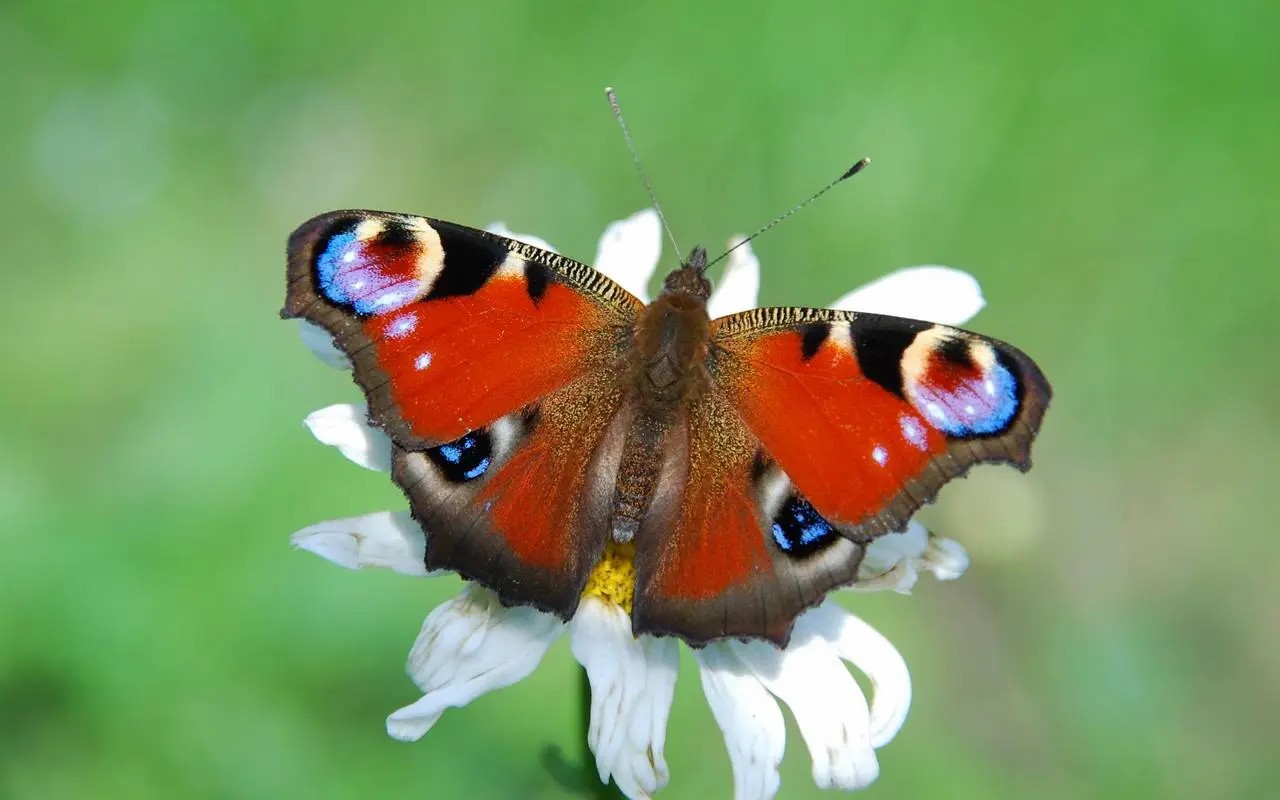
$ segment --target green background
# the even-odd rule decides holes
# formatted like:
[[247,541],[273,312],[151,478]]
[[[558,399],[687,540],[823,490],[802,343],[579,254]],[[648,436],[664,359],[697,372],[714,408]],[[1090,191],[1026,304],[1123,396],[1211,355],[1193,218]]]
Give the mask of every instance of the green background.
[[[872,797],[1261,797],[1276,790],[1280,612],[1273,578],[1280,387],[1274,313],[1279,296],[1278,6],[1265,2],[760,4],[308,2],[10,2],[0,5],[0,192],[5,356],[0,363],[0,795],[6,798],[571,797],[579,741],[575,667],[562,641],[530,679],[448,714],[422,742],[405,746],[384,736],[383,715],[419,696],[400,668],[423,616],[459,584],[343,570],[287,547],[289,532],[318,520],[403,505],[398,490],[313,441],[299,422],[313,408],[358,397],[347,376],[318,364],[280,320],[284,236],[309,215],[340,206],[409,210],[479,226],[498,219],[589,260],[602,227],[647,202],[600,90],[617,85],[635,137],[681,242],[715,245],[785,209],[865,154],[876,159],[867,172],[758,242],[765,303],[818,305],[898,265],[945,262],[977,275],[990,304],[971,327],[1013,341],[1038,359],[1057,390],[1029,476],[989,467],[945,490],[926,521],[969,546],[975,565],[957,584],[922,581],[914,596],[857,596],[844,600],[896,643],[913,669],[916,699],[905,729],[884,751]],[[729,764],[687,657],[669,727],[670,798],[728,796]],[[804,747],[792,729],[783,770],[783,797],[816,797]]]

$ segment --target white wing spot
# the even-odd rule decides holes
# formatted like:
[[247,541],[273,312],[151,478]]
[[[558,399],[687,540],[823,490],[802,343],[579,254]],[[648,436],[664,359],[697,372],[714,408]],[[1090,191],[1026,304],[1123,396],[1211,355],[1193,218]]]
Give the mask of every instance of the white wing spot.
[[423,352],[415,358],[414,365],[415,369],[420,370],[424,370],[431,364],[432,358],[432,354],[429,352]]
[[374,307],[381,307],[390,306],[395,307],[401,305],[406,298],[402,292],[396,291],[390,291],[377,296],[372,303]]
[[913,417],[903,414],[900,418],[900,428],[903,435],[908,442],[919,449],[923,450],[927,448],[927,441],[924,430],[918,421]]
[[881,466],[885,466],[888,459],[888,451],[882,446],[877,445],[872,452],[873,459]]
[[392,338],[401,338],[412,332],[416,327],[418,320],[415,314],[410,313],[399,316],[391,322],[387,329],[387,335]]

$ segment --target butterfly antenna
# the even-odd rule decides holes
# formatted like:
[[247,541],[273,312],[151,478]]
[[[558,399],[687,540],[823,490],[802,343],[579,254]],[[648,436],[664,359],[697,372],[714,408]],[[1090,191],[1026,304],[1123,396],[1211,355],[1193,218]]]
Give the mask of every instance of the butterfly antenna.
[[666,219],[647,174],[637,153],[621,110],[615,90],[611,87],[606,87],[605,93],[613,113],[620,127],[634,164],[648,194],[651,202],[659,217],[663,227],[681,264],[685,263],[682,252]]
[[708,264],[708,268],[723,260],[731,253],[777,225],[812,203],[840,183],[861,171],[872,162],[870,158],[862,158],[838,177],[808,198],[763,226],[754,233],[738,242]]

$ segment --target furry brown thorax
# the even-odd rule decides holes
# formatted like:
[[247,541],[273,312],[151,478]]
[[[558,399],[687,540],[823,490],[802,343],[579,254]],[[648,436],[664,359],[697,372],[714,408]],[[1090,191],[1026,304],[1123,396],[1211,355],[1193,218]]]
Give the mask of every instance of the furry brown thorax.
[[706,306],[711,286],[705,276],[706,254],[703,248],[694,249],[689,261],[665,278],[663,292],[640,314],[632,348],[631,360],[635,373],[634,389],[639,406],[644,411],[666,417],[684,402],[696,397],[706,385],[705,363],[710,339],[710,320]]

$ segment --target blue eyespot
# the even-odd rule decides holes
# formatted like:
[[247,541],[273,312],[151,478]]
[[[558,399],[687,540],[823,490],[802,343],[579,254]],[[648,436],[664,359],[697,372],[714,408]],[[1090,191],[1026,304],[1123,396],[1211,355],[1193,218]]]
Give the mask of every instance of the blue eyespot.
[[420,292],[421,283],[417,275],[413,249],[405,246],[391,252],[370,250],[370,243],[359,239],[352,222],[348,228],[330,236],[315,261],[316,279],[321,294],[335,304],[348,307],[362,315],[375,315],[400,308],[416,300]]
[[483,475],[490,465],[491,459],[487,457],[480,461],[477,465],[464,472],[464,478],[471,480]]
[[942,390],[923,383],[916,385],[914,394],[915,406],[933,427],[952,437],[994,434],[1004,430],[1018,411],[1017,380],[1007,367],[997,361],[990,368],[949,390]]
[[805,556],[822,549],[834,541],[839,535],[833,526],[815,510],[809,502],[796,494],[792,494],[787,499],[774,518],[771,528],[774,541],[783,552],[793,556]]
[[455,441],[426,450],[425,454],[439,469],[441,473],[447,480],[457,483],[463,483],[477,479],[486,473],[492,464],[492,439],[485,430],[478,430],[467,434]]
[[333,235],[327,242],[325,248],[317,259],[316,264],[318,280],[321,291],[332,302],[342,305],[352,304],[343,281],[338,279],[344,256],[354,261],[358,253],[358,240],[353,230]]

